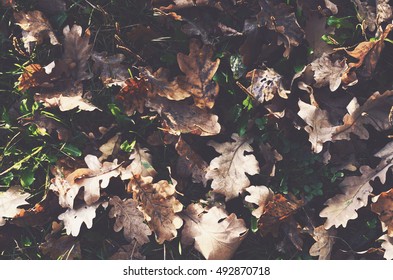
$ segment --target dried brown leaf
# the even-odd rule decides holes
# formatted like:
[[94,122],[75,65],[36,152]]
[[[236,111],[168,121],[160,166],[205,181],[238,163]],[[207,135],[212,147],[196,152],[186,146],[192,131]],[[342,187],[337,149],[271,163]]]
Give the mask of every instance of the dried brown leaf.
[[134,175],[134,177],[130,180],[129,185],[133,191],[133,195],[139,204],[139,209],[143,212],[145,220],[146,220],[149,226],[155,234],[157,242],[161,244],[166,241],[169,241],[173,239],[177,236],[177,230],[183,225],[183,221],[176,213],[182,211],[183,206],[175,197],[175,186],[164,180],[162,180],[156,183],[152,183],[153,177],[142,177],[138,175]]
[[109,259],[112,260],[144,260],[147,258],[139,252],[140,250],[140,244],[135,240],[134,240],[129,244],[121,246],[117,252],[112,255]]
[[190,133],[202,136],[210,136],[218,134],[221,130],[221,126],[218,122],[218,116],[207,112],[194,105],[189,105],[184,101],[171,101],[165,98],[159,97],[155,97],[147,100],[146,106],[157,112],[164,120],[166,126],[165,130],[174,135],[179,135],[182,133]]
[[251,79],[251,84],[248,90],[259,103],[264,103],[265,101],[269,101],[273,99],[277,95],[284,99],[288,98],[287,94],[291,93],[289,90],[285,90],[282,80],[282,76],[273,70],[274,69],[267,68],[264,70],[260,69],[256,69],[247,73],[246,77]]
[[146,148],[141,147],[137,142],[129,158],[133,162],[125,168],[121,170],[121,176],[122,180],[129,179],[135,175],[139,175],[143,177],[149,176],[154,177],[157,173],[152,164],[152,157],[150,151]]
[[15,12],[14,17],[17,23],[22,29],[22,41],[23,39],[25,49],[30,53],[32,52],[34,46],[35,45],[31,43],[41,44],[45,38],[49,38],[52,45],[58,45],[59,43],[48,20],[44,16],[41,11],[30,11],[26,13],[24,12]]
[[125,82],[130,76],[128,72],[128,68],[120,63],[124,62],[125,56],[122,54],[116,54],[109,57],[106,52],[96,53],[98,52],[93,52],[91,55],[92,60],[95,61],[93,71],[98,74],[103,84],[107,87],[115,86],[119,86],[123,87],[127,85]]
[[266,174],[270,176],[270,177],[274,177],[275,175],[275,169],[276,169],[275,165],[277,161],[281,161],[283,159],[282,155],[278,153],[275,149],[273,149],[269,143],[262,143],[259,145],[259,149],[264,160],[264,163],[260,170],[262,174]]
[[351,140],[351,133],[357,135],[361,139],[368,139],[370,135],[365,125],[371,125],[378,131],[382,131],[390,129],[393,126],[389,119],[390,110],[393,105],[393,91],[385,91],[382,95],[378,92],[376,92],[361,106],[357,103],[357,99],[355,98],[348,104],[347,108],[348,114],[345,115],[343,119],[344,124],[336,128],[332,136],[333,141],[342,140]]
[[250,144],[253,140],[241,137],[236,134],[232,134],[232,138],[235,142],[217,143],[212,141],[208,141],[208,145],[213,147],[217,152],[221,154],[220,156],[215,158],[211,161],[206,174],[206,179],[212,179],[212,183],[211,186],[214,192],[222,194],[226,197],[226,201],[238,197],[246,188],[250,186],[250,182],[246,174],[253,175],[258,174],[260,170],[258,162],[253,154],[252,156],[253,149]]
[[384,256],[385,259],[389,260],[393,259],[393,238],[390,237],[386,234],[382,236],[378,239],[383,240],[383,241],[381,245],[381,249],[382,247],[385,251]]
[[331,252],[334,244],[335,243],[336,231],[335,229],[331,229],[327,230],[324,228],[324,224],[315,228],[312,235],[315,241],[316,241],[311,247],[308,253],[312,256],[318,256],[319,261],[320,260],[326,260],[330,259]]
[[123,233],[125,238],[131,243],[134,239],[141,245],[149,242],[148,236],[152,233],[150,229],[144,222],[144,217],[142,212],[138,208],[138,202],[132,199],[121,200],[118,196],[114,196],[109,200],[109,204],[112,206],[108,215],[110,219],[111,218],[117,218],[113,227],[115,232],[119,232],[120,230],[124,229]]
[[82,259],[82,254],[80,246],[80,243],[74,236],[64,235],[57,238],[51,234],[48,234],[45,238],[45,242],[39,245],[40,251],[45,255],[49,255],[52,260],[65,259],[65,260]]
[[135,114],[135,112],[139,112],[141,114],[144,112],[145,102],[146,101],[148,88],[144,79],[136,78],[130,78],[125,81],[125,86],[121,90],[115,97],[122,102],[124,108],[124,112],[127,116],[131,116]]
[[382,223],[382,229],[384,232],[387,228],[387,234],[389,238],[393,237],[393,196],[393,192],[391,188],[389,191],[380,193],[378,196],[373,198],[374,203],[371,204],[371,209],[374,213],[378,214],[379,218]]
[[181,242],[186,245],[192,245],[194,242],[194,246],[207,260],[223,260],[230,259],[246,236],[248,231],[243,220],[242,219],[238,219],[234,213],[229,215],[222,208],[214,207],[205,210],[200,204],[190,204],[182,214],[185,221],[185,225],[182,234]]
[[328,206],[322,210],[319,215],[327,219],[324,226],[327,230],[334,225],[336,228],[340,226],[346,227],[348,220],[355,219],[359,216],[356,211],[360,208],[368,205],[368,198],[373,189],[370,183],[373,180],[378,177],[382,183],[385,183],[387,171],[393,166],[393,143],[391,142],[374,155],[382,159],[381,160],[377,167],[373,169],[368,166],[361,166],[359,169],[362,176],[349,176],[344,179],[341,184],[343,194],[338,194],[332,198],[328,199],[324,204]]

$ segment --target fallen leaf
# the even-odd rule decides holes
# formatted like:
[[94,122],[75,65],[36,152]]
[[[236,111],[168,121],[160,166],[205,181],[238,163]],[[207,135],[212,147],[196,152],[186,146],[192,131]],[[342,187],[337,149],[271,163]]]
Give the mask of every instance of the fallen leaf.
[[291,93],[289,90],[285,90],[282,80],[282,76],[274,71],[273,69],[267,68],[264,70],[260,69],[256,69],[247,73],[246,78],[251,79],[251,84],[248,90],[259,103],[264,103],[265,101],[269,101],[273,99],[277,95],[284,99],[288,98],[287,94]]
[[116,96],[117,100],[121,101],[124,108],[124,112],[127,116],[131,116],[135,114],[135,112],[139,112],[141,114],[144,112],[145,102],[147,95],[148,88],[145,80],[137,77],[129,78],[129,79],[125,80],[125,84],[120,91]]
[[67,260],[82,259],[82,254],[80,246],[80,243],[74,236],[64,235],[57,238],[51,234],[48,234],[45,238],[45,242],[40,244],[39,247],[40,251],[45,255],[49,255],[52,260],[59,260],[57,259]]
[[318,256],[319,261],[320,260],[329,260],[330,258],[331,252],[336,239],[336,230],[334,229],[325,230],[324,224],[315,228],[312,235],[315,241],[316,241],[311,247],[308,253],[312,256]]
[[203,109],[206,107],[210,109],[214,106],[214,103],[219,91],[219,87],[217,83],[212,80],[219,66],[220,62],[218,58],[214,61],[211,60],[213,56],[213,48],[209,45],[202,45],[196,40],[190,40],[190,52],[188,56],[179,52],[177,55],[177,61],[180,69],[186,76],[177,76],[177,82],[181,88],[182,88],[193,97],[195,105]]
[[192,181],[195,183],[202,183],[205,187],[207,182],[206,177],[206,171],[209,165],[204,161],[200,155],[196,153],[186,141],[180,136],[176,144],[175,148],[180,157],[179,158],[177,163],[177,167],[185,171],[182,173],[189,173],[192,177]]
[[76,209],[68,209],[63,213],[58,216],[58,219],[64,223],[64,227],[66,230],[67,235],[71,235],[75,237],[79,235],[82,224],[84,223],[89,230],[93,225],[93,220],[96,216],[96,210],[102,203],[96,203],[91,205],[84,205]]
[[382,247],[385,251],[384,256],[385,259],[389,260],[393,259],[393,238],[390,237],[386,234],[379,238],[379,240],[384,240],[381,245],[381,249]]
[[345,115],[343,119],[344,124],[336,128],[332,136],[333,141],[344,140],[351,140],[351,133],[355,134],[361,139],[368,139],[370,135],[365,125],[371,125],[378,131],[382,131],[390,129],[393,126],[389,119],[390,110],[393,105],[393,91],[385,91],[382,95],[378,92],[376,92],[369,97],[365,103],[361,106],[357,103],[357,99],[355,98],[348,104],[347,108],[348,114]]
[[257,16],[260,26],[266,26],[270,30],[277,32],[279,36],[277,41],[278,45],[284,44],[285,50],[283,56],[287,58],[290,54],[292,47],[298,46],[302,41],[304,37],[304,31],[299,25],[296,18],[295,14],[292,10],[292,7],[284,3],[280,3],[275,6],[275,1],[269,0],[259,0],[258,2],[261,8],[260,12]]
[[66,10],[66,3],[63,1],[65,0],[38,0],[38,5],[43,12],[52,15],[67,11]]
[[120,147],[120,139],[121,133],[117,133],[116,135],[111,138],[105,143],[99,147],[99,151],[103,154],[99,157],[99,161],[101,161],[105,160],[110,156],[115,156],[118,151]]
[[130,179],[135,175],[139,175],[145,177],[150,176],[155,177],[157,173],[152,164],[152,157],[150,152],[147,148],[143,148],[137,143],[134,148],[129,158],[133,162],[124,169],[121,169],[121,176],[122,180]]
[[161,10],[166,11],[173,11],[186,8],[194,7],[207,6],[214,7],[221,10],[222,9],[221,5],[221,1],[211,0],[172,0],[171,2],[175,3],[165,7],[160,7]]
[[22,41],[23,39],[25,49],[30,53],[31,53],[34,47],[34,44],[41,44],[45,38],[49,38],[52,45],[58,45],[59,43],[48,20],[44,16],[41,11],[30,11],[26,13],[22,12],[15,12],[14,17],[17,23],[22,29]]
[[379,218],[382,223],[382,229],[384,232],[387,228],[387,234],[389,238],[393,237],[393,200],[392,189],[388,190],[390,191],[380,193],[377,197],[373,198],[374,203],[371,204],[371,211],[372,211],[377,214]]
[[185,225],[182,233],[181,242],[186,245],[190,245],[194,244],[195,249],[202,253],[203,256],[208,260],[225,260],[230,259],[246,236],[248,231],[243,220],[242,219],[238,219],[234,213],[229,215],[222,208],[214,207],[207,209],[203,208],[200,204],[190,204],[182,214],[182,216],[185,221]]
[[23,69],[23,73],[22,74],[18,79],[19,83],[18,88],[20,91],[24,91],[30,88],[33,88],[39,86],[48,81],[48,76],[45,70],[45,68],[38,64],[30,64]]
[[234,142],[218,143],[212,141],[208,141],[208,145],[213,147],[217,152],[221,154],[220,156],[215,158],[211,161],[206,174],[206,179],[208,180],[212,179],[212,183],[211,186],[214,192],[222,194],[226,197],[226,201],[238,197],[246,188],[250,186],[250,182],[246,174],[253,175],[258,174],[260,170],[258,162],[253,154],[252,156],[253,149],[249,144],[254,140],[243,138],[236,134],[232,134],[231,138],[235,141]]
[[78,25],[74,25],[70,28],[69,26],[64,27],[63,31],[64,37],[64,54],[63,52],[62,60],[68,67],[70,74],[74,81],[80,81],[89,79],[94,75],[87,73],[88,67],[88,59],[90,58],[92,46],[89,42],[90,38],[90,31],[86,30],[82,36],[82,27]]
[[316,153],[322,152],[323,147],[323,143],[327,142],[332,140],[333,132],[334,134],[336,128],[330,123],[328,113],[320,108],[313,105],[308,104],[299,99],[298,105],[300,109],[298,114],[307,124],[304,128],[309,135],[309,141],[312,146],[312,150]]
[[221,126],[218,122],[218,116],[207,112],[194,105],[189,105],[184,101],[171,101],[161,97],[155,97],[147,100],[146,106],[155,111],[163,118],[167,128],[163,129],[174,135],[179,135],[183,133],[190,133],[202,136],[210,136],[218,134],[221,130]]
[[144,217],[142,212],[138,208],[138,202],[132,199],[121,200],[118,196],[113,196],[115,197],[110,198],[109,203],[112,207],[108,213],[109,218],[117,218],[113,227],[115,232],[119,232],[120,230],[124,229],[123,234],[126,239],[131,243],[134,239],[141,245],[149,242],[148,236],[152,233],[150,229],[144,222]]
[[391,142],[374,155],[382,159],[375,169],[368,166],[361,166],[359,169],[362,176],[349,176],[344,179],[341,184],[343,194],[339,194],[327,200],[324,204],[328,206],[322,210],[319,215],[326,218],[325,229],[328,229],[334,225],[337,229],[341,224],[345,228],[349,220],[355,219],[359,216],[356,211],[360,208],[368,205],[368,198],[373,189],[370,182],[378,177],[383,185],[386,180],[386,173],[393,165],[392,158],[393,160],[393,143]]
[[266,236],[270,231],[276,237],[280,224],[288,219],[300,209],[304,205],[304,201],[296,199],[295,195],[290,195],[290,200],[280,194],[275,194],[270,201],[268,201],[260,218],[258,222],[258,228],[262,236]]
[[14,186],[9,188],[4,192],[0,192],[0,226],[4,226],[6,222],[6,218],[12,218],[19,214],[23,210],[18,208],[19,206],[29,204],[26,200],[30,195],[29,193],[23,191],[22,187]]
[[258,208],[252,210],[252,215],[257,218],[259,219],[264,212],[266,206],[268,202],[272,200],[274,195],[273,191],[265,186],[251,186],[245,189],[250,194],[244,197],[245,201],[251,203],[258,205]]
[[384,22],[389,22],[389,20],[391,20],[393,15],[392,8],[389,3],[391,1],[389,0],[376,0],[376,16],[377,24],[380,25]]
[[368,1],[362,0],[351,0],[355,5],[357,9],[357,16],[360,22],[364,23],[364,24],[371,32],[375,31],[377,27],[376,16],[376,8],[373,6],[368,5]]
[[162,180],[156,183],[152,183],[153,177],[142,177],[139,175],[134,175],[134,177],[130,180],[129,185],[133,192],[134,199],[138,200],[139,208],[143,213],[146,220],[150,228],[155,234],[157,242],[160,244],[173,239],[177,236],[177,231],[183,224],[183,220],[176,214],[182,210],[183,206],[175,197],[175,186],[164,180]]
[[357,60],[357,62],[349,63],[348,68],[342,75],[342,80],[343,84],[349,86],[353,85],[357,83],[357,73],[364,78],[370,78],[374,73],[374,71],[379,60],[380,55],[383,48],[385,39],[393,28],[393,24],[389,24],[385,29],[378,40],[372,41],[362,42],[352,51],[346,51],[349,55]]
[[52,179],[52,183],[50,189],[59,195],[59,204],[65,208],[73,208],[74,201],[80,189],[84,186],[83,197],[87,205],[91,205],[97,201],[100,197],[100,189],[107,187],[111,178],[119,176],[120,174],[119,166],[116,160],[113,162],[105,162],[101,163],[96,156],[88,155],[84,158],[88,168],[81,168],[77,169],[71,173],[65,178],[61,176],[61,174]]
[[123,54],[116,54],[109,57],[106,52],[96,53],[98,52],[93,52],[91,55],[92,60],[95,61],[93,71],[98,74],[104,86],[108,87],[115,86],[119,86],[123,87],[126,85],[125,81],[130,77],[127,67],[121,64],[124,61],[125,57]]
[[328,54],[323,53],[323,55],[315,60],[309,65],[314,73],[314,78],[316,82],[314,86],[318,88],[329,85],[330,92],[336,91],[339,87],[341,83],[341,78],[342,74],[346,71],[348,67],[345,60],[337,60],[333,62]]

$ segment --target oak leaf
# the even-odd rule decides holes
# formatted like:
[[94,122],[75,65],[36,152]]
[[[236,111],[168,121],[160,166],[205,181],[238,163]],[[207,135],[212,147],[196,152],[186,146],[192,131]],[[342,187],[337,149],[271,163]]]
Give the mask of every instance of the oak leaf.
[[298,114],[307,124],[304,128],[309,135],[309,141],[312,146],[312,150],[316,153],[322,152],[323,147],[323,143],[327,142],[332,140],[333,132],[334,134],[336,128],[330,123],[329,118],[327,111],[323,110],[318,107],[314,105],[308,104],[299,99],[298,105],[300,109]]
[[248,90],[259,103],[264,103],[265,101],[269,101],[273,99],[277,95],[284,99],[288,98],[287,94],[291,93],[289,90],[285,90],[282,80],[282,76],[273,70],[274,69],[267,68],[264,70],[260,69],[256,69],[247,73],[246,77],[251,79],[251,84]]
[[90,31],[86,30],[84,34],[82,34],[82,27],[78,25],[74,25],[70,28],[69,26],[64,27],[63,31],[64,37],[64,52],[62,56],[62,61],[67,65],[71,75],[74,81],[80,81],[90,79],[92,76],[92,74],[87,73],[88,67],[88,60],[91,55],[91,50],[93,46],[89,44],[90,36]]
[[50,234],[45,237],[45,242],[39,245],[40,251],[45,255],[49,255],[52,260],[65,259],[65,260],[82,259],[82,254],[79,240],[78,242],[74,236],[64,235],[57,238]]
[[266,174],[270,176],[270,177],[274,177],[275,175],[276,166],[275,165],[277,161],[281,161],[283,158],[281,154],[279,154],[274,148],[273,149],[269,143],[263,143],[259,144],[259,149],[262,156],[264,160],[264,164],[262,166],[260,170],[262,174]]
[[18,208],[19,206],[29,204],[26,200],[31,194],[23,192],[22,187],[14,186],[9,188],[4,192],[0,192],[0,226],[4,226],[6,222],[6,218],[12,218],[19,214],[23,210]]
[[190,133],[202,136],[210,136],[218,134],[221,130],[221,126],[218,122],[218,116],[207,112],[194,105],[189,105],[184,101],[173,101],[160,97],[156,97],[147,99],[146,106],[155,111],[162,117],[166,126],[168,126],[163,129],[174,135],[179,135],[182,133]]
[[127,116],[131,116],[135,114],[135,112],[139,112],[141,115],[144,111],[145,103],[147,96],[146,94],[148,90],[147,84],[145,80],[137,77],[130,78],[124,81],[124,85],[116,96],[116,99],[122,102],[124,110],[124,112]]
[[369,133],[365,126],[369,125],[373,126],[376,130],[381,131],[392,128],[392,124],[389,118],[390,111],[393,104],[393,91],[385,91],[382,95],[378,92],[376,92],[360,107],[355,97],[347,107],[348,114],[345,115],[343,119],[344,124],[337,127],[332,136],[333,141],[342,140],[350,140],[352,133],[356,135],[361,139],[369,139]]
[[192,245],[194,242],[194,247],[208,260],[223,260],[230,259],[246,236],[248,231],[243,220],[242,219],[238,219],[234,213],[228,215],[224,209],[216,207],[216,206],[209,209],[205,209],[199,204],[190,204],[182,214],[182,216],[185,221],[185,225],[182,233],[181,242],[186,245]]
[[141,245],[135,240],[134,240],[129,244],[127,244],[120,247],[117,252],[112,255],[109,259],[112,260],[144,260],[147,258],[139,252]]
[[248,202],[258,205],[258,208],[257,208],[252,211],[252,215],[257,218],[260,218],[263,213],[264,213],[265,207],[268,203],[268,202],[272,200],[274,195],[273,191],[265,186],[251,186],[245,189],[248,193],[251,193],[249,195],[245,196],[245,201]]
[[322,225],[315,228],[312,234],[313,237],[316,242],[313,244],[309,250],[309,254],[312,256],[318,256],[319,261],[320,260],[326,260],[330,259],[331,252],[334,244],[335,242],[336,235],[336,231],[337,230],[333,229],[326,230],[323,225]]
[[291,51],[292,47],[298,46],[302,41],[304,37],[304,31],[299,25],[296,18],[295,14],[290,6],[284,3],[280,3],[275,6],[275,1],[269,0],[258,0],[261,10],[257,17],[259,20],[261,26],[266,26],[270,30],[277,32],[279,36],[277,41],[278,45],[284,44],[285,50],[284,57],[288,57]]
[[87,205],[91,205],[97,201],[100,197],[100,189],[107,187],[111,178],[119,176],[120,174],[119,166],[116,160],[113,162],[106,162],[100,163],[97,157],[90,155],[88,155],[84,158],[88,168],[81,168],[77,169],[64,178],[61,174],[56,176],[52,181],[50,188],[59,195],[59,204],[65,208],[73,208],[74,201],[80,189],[84,187],[83,197]]
[[357,77],[356,73],[360,74],[363,78],[370,78],[373,74],[379,59],[382,50],[384,46],[384,41],[390,32],[393,28],[393,24],[389,24],[385,29],[378,40],[374,41],[361,42],[355,49],[351,51],[346,51],[350,56],[358,60],[357,62],[349,63],[348,68],[342,75],[342,80],[343,84],[350,86],[357,83]]
[[144,216],[150,228],[155,234],[157,242],[161,244],[166,241],[169,241],[173,239],[177,236],[177,231],[183,224],[183,220],[176,214],[182,210],[183,206],[175,197],[175,186],[169,183],[165,180],[162,180],[156,183],[152,183],[153,179],[152,177],[142,177],[139,175],[135,175],[130,180],[129,185],[133,192],[134,199],[138,201],[138,205]]
[[345,178],[340,185],[342,189],[343,194],[338,194],[325,202],[326,207],[320,212],[319,216],[327,218],[324,226],[327,230],[334,225],[336,228],[340,226],[346,227],[348,221],[352,219],[356,219],[358,215],[356,211],[360,208],[368,205],[368,198],[373,189],[370,183],[373,180],[378,177],[383,184],[386,180],[386,173],[393,165],[392,161],[393,157],[393,143],[391,142],[374,155],[382,159],[375,169],[373,169],[368,166],[361,166],[359,169],[362,176],[350,176]]
[[280,225],[285,221],[291,218],[300,208],[304,206],[304,200],[299,200],[293,195],[289,193],[289,199],[280,194],[275,194],[272,199],[268,201],[264,208],[264,210],[258,222],[258,228],[262,236],[266,236],[270,231],[276,237]]
[[378,214],[379,218],[382,223],[382,229],[384,232],[387,228],[387,234],[389,238],[393,237],[393,196],[392,194],[393,192],[391,188],[388,192],[383,192],[376,197],[373,198],[374,203],[371,204],[371,209],[374,213]]
[[149,242],[148,234],[149,235],[152,233],[150,229],[144,222],[144,217],[142,212],[138,208],[138,202],[132,199],[121,200],[118,196],[113,196],[109,201],[109,203],[112,207],[108,213],[109,218],[117,218],[113,227],[115,232],[119,232],[120,230],[124,229],[123,233],[125,238],[131,243],[134,239],[141,245],[145,243]]
[[188,56],[179,52],[177,55],[177,61],[180,69],[186,76],[178,76],[177,81],[180,86],[193,97],[195,105],[203,109],[206,107],[210,109],[214,106],[214,103],[219,91],[219,87],[217,83],[212,80],[219,66],[220,62],[218,58],[214,61],[211,60],[213,56],[213,48],[209,45],[202,45],[196,40],[190,40],[190,52]]
[[23,39],[25,49],[31,54],[34,44],[31,43],[41,44],[45,38],[49,38],[52,45],[58,45],[59,43],[48,20],[44,16],[41,11],[30,11],[26,13],[22,12],[15,12],[14,17],[17,23],[22,29],[22,41]]
[[126,85],[125,82],[129,77],[129,75],[127,67],[121,64],[124,61],[125,57],[123,54],[116,54],[108,57],[106,52],[96,53],[98,52],[93,52],[91,55],[92,60],[95,61],[93,71],[99,73],[102,83],[107,87],[115,86],[119,86],[123,87]]
[[96,210],[102,203],[96,203],[91,205],[83,205],[76,209],[68,209],[63,213],[58,216],[58,219],[64,223],[64,227],[66,230],[67,235],[71,235],[75,237],[79,235],[80,229],[84,222],[88,230],[93,226],[93,220],[96,216]]
[[237,197],[251,184],[246,174],[253,175],[258,174],[260,170],[258,162],[253,154],[252,156],[253,149],[250,144],[253,140],[241,137],[237,134],[232,134],[232,138],[235,142],[217,143],[212,141],[208,141],[208,145],[213,147],[217,152],[221,154],[220,156],[215,158],[211,161],[206,174],[206,179],[212,179],[212,183],[211,186],[214,192],[222,194],[226,197],[226,201]]
[[105,160],[110,156],[112,155],[113,156],[117,153],[120,147],[120,137],[121,133],[117,133],[116,135],[111,138],[105,143],[99,147],[99,151],[103,154],[99,157],[99,161],[101,161]]
[[129,179],[135,175],[139,175],[145,177],[149,176],[154,177],[157,173],[152,164],[152,157],[148,149],[142,147],[137,143],[134,148],[128,159],[132,160],[131,164],[126,167],[126,168],[121,170],[121,176],[122,180]]
[[341,77],[348,67],[344,59],[341,61],[337,60],[333,62],[328,54],[324,53],[321,57],[313,61],[310,65],[312,71],[314,71],[314,78],[316,82],[314,85],[317,88],[329,85],[329,89],[333,92],[337,90],[341,83]]
[[207,182],[206,177],[206,171],[209,165],[204,161],[200,155],[196,153],[188,143],[180,136],[175,146],[175,148],[180,157],[179,158],[177,164],[177,169],[181,168],[183,170],[183,173],[187,173],[191,174],[192,181],[196,183],[202,183],[205,187]]

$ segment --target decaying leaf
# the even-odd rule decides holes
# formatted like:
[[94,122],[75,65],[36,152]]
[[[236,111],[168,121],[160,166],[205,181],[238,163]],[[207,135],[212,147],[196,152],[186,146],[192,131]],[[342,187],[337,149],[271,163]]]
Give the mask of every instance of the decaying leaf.
[[19,214],[22,210],[18,208],[19,206],[29,204],[26,200],[30,195],[29,193],[23,192],[22,188],[17,186],[9,187],[6,192],[0,192],[0,226],[4,226],[6,222],[6,218],[12,218]]
[[79,168],[64,178],[60,175],[56,176],[52,181],[50,188],[59,195],[59,204],[65,208],[73,208],[74,201],[81,187],[84,187],[83,197],[87,205],[91,205],[97,201],[100,197],[100,189],[107,187],[111,178],[119,176],[120,174],[119,166],[116,160],[113,162],[105,162],[101,163],[96,156],[88,155],[84,158],[88,168]]
[[373,189],[370,183],[373,180],[378,177],[383,184],[386,180],[386,173],[393,165],[392,161],[393,157],[393,144],[391,141],[374,156],[381,158],[381,160],[377,167],[373,169],[368,166],[361,166],[359,169],[362,176],[349,176],[344,179],[341,184],[343,194],[338,194],[332,198],[328,199],[324,204],[328,206],[322,210],[319,215],[327,219],[324,226],[327,230],[334,225],[336,228],[340,226],[346,227],[348,221],[352,219],[356,219],[358,215],[356,211],[360,208],[368,205],[368,198]]
[[264,70],[260,69],[256,69],[247,73],[246,77],[251,79],[251,84],[248,90],[259,103],[263,103],[266,101],[272,100],[275,96],[279,95],[281,98],[286,99],[288,98],[287,94],[291,93],[289,90],[285,90],[282,80],[282,76],[274,71],[273,69],[267,68]]
[[183,206],[175,197],[175,186],[164,180],[162,180],[156,183],[152,183],[153,177],[142,177],[139,175],[134,175],[131,179],[129,183],[133,192],[134,198],[139,202],[139,209],[143,212],[145,220],[146,220],[150,228],[155,234],[157,242],[161,244],[165,241],[169,241],[177,236],[177,230],[183,225],[183,221],[176,213],[182,211]]
[[112,207],[108,215],[111,218],[116,218],[114,226],[114,231],[118,232],[123,229],[124,229],[123,233],[125,238],[130,242],[131,242],[135,239],[139,244],[143,244],[149,242],[148,236],[152,233],[150,229],[144,222],[144,217],[142,212],[138,208],[138,202],[132,199],[121,200],[118,196],[113,196],[109,201],[109,203]]
[[135,175],[139,175],[145,177],[149,176],[154,177],[157,173],[152,164],[152,157],[149,150],[147,148],[143,148],[137,143],[134,148],[129,158],[132,162],[125,169],[121,171],[121,177],[123,180],[131,178]]
[[66,231],[67,235],[71,235],[75,237],[79,235],[80,230],[83,222],[89,230],[93,225],[93,220],[96,216],[96,210],[102,203],[96,203],[91,205],[83,205],[76,209],[68,209],[63,213],[58,216],[59,220],[63,221]]
[[90,58],[92,46],[89,42],[90,38],[90,31],[86,30],[84,34],[82,34],[82,27],[78,25],[74,25],[70,28],[71,27],[67,26],[63,29],[64,39],[64,52],[62,57],[62,61],[67,65],[70,72],[70,74],[74,81],[80,81],[90,79],[93,74],[87,73],[88,67],[88,59]]
[[379,59],[382,50],[384,46],[384,41],[385,39],[393,28],[393,24],[389,24],[385,29],[378,40],[374,41],[361,42],[353,51],[346,51],[350,56],[358,60],[357,62],[349,63],[348,68],[342,75],[342,81],[344,84],[349,86],[357,83],[357,77],[356,73],[365,78],[370,78],[373,74]]
[[378,92],[376,92],[370,96],[366,102],[360,107],[355,97],[348,105],[347,108],[348,114],[344,116],[343,120],[344,124],[337,127],[332,136],[333,141],[342,140],[351,140],[351,133],[355,134],[361,139],[368,139],[370,135],[365,125],[372,125],[378,132],[392,128],[392,124],[389,119],[389,115],[391,108],[393,105],[393,91],[385,91],[382,95]]
[[81,259],[82,255],[80,245],[80,243],[75,237],[67,235],[60,236],[59,238],[54,237],[51,233],[45,237],[45,242],[39,245],[39,248],[44,255],[49,255],[52,260],[56,260],[60,259],[65,260]]
[[257,17],[259,20],[261,26],[266,26],[270,30],[277,32],[279,36],[278,39],[278,45],[284,44],[285,50],[284,57],[288,57],[291,51],[292,47],[296,47],[300,44],[304,37],[304,32],[298,23],[295,14],[290,6],[284,3],[280,3],[275,6],[275,1],[269,0],[258,0],[261,10]]
[[18,88],[19,90],[24,91],[30,88],[33,88],[41,85],[48,81],[48,76],[45,70],[45,68],[38,64],[30,64],[24,68],[24,70],[22,74],[18,79],[19,83]]
[[388,192],[383,192],[373,199],[374,203],[371,204],[371,210],[375,213],[379,215],[379,218],[382,223],[382,229],[384,232],[387,228],[387,236],[392,239],[393,235],[393,192],[391,188]]
[[251,186],[245,189],[250,195],[245,196],[245,201],[258,205],[258,208],[257,208],[252,211],[252,215],[256,217],[256,218],[260,218],[263,213],[268,202],[272,200],[274,195],[273,191],[265,186]]
[[171,1],[175,4],[172,4],[166,7],[160,7],[161,10],[166,11],[172,11],[186,8],[203,6],[207,6],[214,7],[221,10],[222,9],[221,5],[221,1],[211,0],[173,0]]
[[111,138],[104,144],[99,147],[99,151],[103,154],[99,157],[99,161],[101,161],[106,160],[109,156],[114,155],[116,154],[119,148],[120,144],[120,137],[121,133],[117,133],[116,135]]
[[211,109],[214,105],[214,103],[219,91],[219,87],[217,83],[212,80],[219,66],[220,62],[218,58],[214,61],[211,60],[213,56],[213,50],[211,46],[207,45],[202,45],[196,40],[190,40],[190,52],[188,56],[178,52],[177,59],[180,69],[186,76],[178,76],[177,81],[180,86],[193,97],[196,106],[202,108],[206,107]]
[[373,32],[377,30],[377,34],[378,34],[380,27],[383,22],[388,22],[392,17],[392,8],[389,4],[389,0],[376,0],[374,5],[369,5],[370,2],[365,0],[351,0],[355,5],[357,9],[357,14],[359,21],[361,21],[364,28],[368,28],[369,31]]
[[125,86],[121,90],[115,97],[122,102],[124,108],[124,112],[127,116],[131,116],[135,114],[135,112],[139,112],[141,114],[144,112],[145,100],[147,96],[147,86],[145,80],[136,77],[130,78],[125,81]]
[[384,256],[385,259],[389,260],[393,259],[393,238],[388,236],[387,234],[386,234],[382,236],[378,239],[383,240],[383,241],[381,245],[381,249],[382,247],[385,251]]
[[37,3],[41,10],[45,13],[51,14],[51,15],[60,13],[61,12],[65,12],[66,10],[66,2],[65,4],[64,0],[38,0],[38,3]]
[[276,237],[278,230],[281,223],[292,217],[304,204],[304,200],[299,200],[293,195],[289,195],[289,199],[280,194],[275,194],[269,202],[265,205],[264,210],[258,222],[258,227],[260,232],[262,236],[266,236],[270,231]]
[[182,214],[182,216],[185,221],[185,225],[182,233],[181,242],[186,245],[192,245],[194,242],[194,247],[208,260],[223,260],[230,259],[236,251],[238,247],[246,236],[248,231],[243,220],[242,219],[238,219],[234,213],[228,215],[224,209],[216,207],[208,209],[203,208],[200,204],[190,204]]
[[41,44],[45,38],[49,38],[52,45],[58,45],[59,43],[48,20],[44,16],[41,11],[30,11],[26,13],[22,12],[15,12],[14,17],[17,23],[22,29],[22,33],[24,45],[25,49],[30,53],[32,52],[34,44],[31,43]]
[[332,140],[333,132],[334,134],[336,128],[330,123],[329,118],[327,111],[323,110],[318,107],[306,103],[301,100],[299,100],[298,104],[300,109],[298,115],[308,124],[304,128],[309,135],[309,140],[312,146],[312,150],[316,153],[322,152],[323,147],[323,143],[327,142]]
[[92,60],[95,62],[93,71],[100,74],[100,78],[103,84],[107,87],[115,86],[119,86],[123,87],[126,85],[125,82],[129,77],[129,75],[127,67],[121,64],[126,57],[122,54],[116,54],[108,57],[106,52],[99,53],[93,52],[91,56]]
[[347,67],[345,60],[337,60],[333,62],[328,54],[324,53],[321,57],[316,59],[310,65],[313,72],[314,70],[314,78],[316,82],[314,85],[317,88],[329,85],[329,89],[333,92],[337,90],[341,83],[341,78],[342,74],[346,71]]
[[308,253],[312,256],[318,256],[319,261],[320,260],[326,260],[330,259],[331,252],[334,244],[335,243],[336,231],[335,229],[331,229],[327,230],[324,228],[324,224],[315,228],[312,235],[315,241],[316,241],[311,247]]
[[209,136],[218,134],[222,128],[218,122],[218,116],[207,112],[194,105],[189,105],[184,101],[173,101],[160,97],[149,98],[146,104],[146,106],[157,112],[164,120],[166,126],[165,130],[174,135],[179,135],[182,133],[190,133],[202,136]]
[[237,197],[251,184],[246,174],[253,175],[258,174],[260,170],[258,162],[253,154],[252,156],[253,149],[250,145],[252,139],[243,138],[236,134],[232,134],[232,138],[235,142],[217,143],[212,141],[208,141],[208,145],[213,147],[221,155],[211,161],[206,174],[206,179],[212,179],[212,183],[211,186],[214,192],[222,194],[225,196],[227,201]]
[[[206,171],[209,165],[202,159],[200,155],[196,153],[186,141],[181,137],[180,137],[175,146],[177,152],[180,156],[177,164],[177,168],[184,169],[183,173],[190,173],[192,177],[192,181],[196,183],[202,183],[205,187],[207,182],[206,177]],[[181,167],[179,166],[181,163]]]

